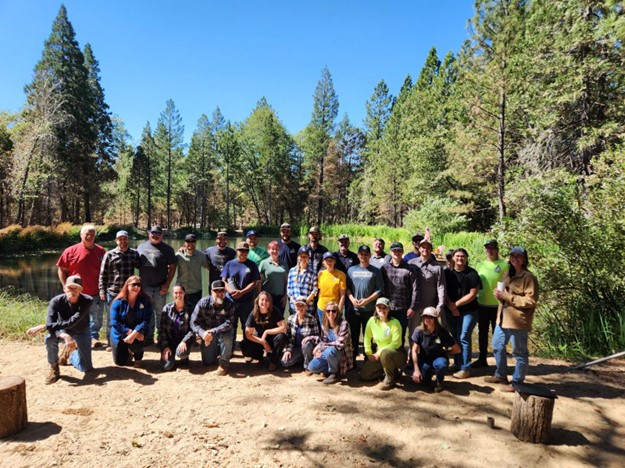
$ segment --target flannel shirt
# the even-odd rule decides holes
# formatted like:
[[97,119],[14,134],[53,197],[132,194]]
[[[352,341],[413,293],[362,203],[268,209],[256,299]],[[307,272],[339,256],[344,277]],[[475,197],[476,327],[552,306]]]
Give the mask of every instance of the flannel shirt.
[[[160,329],[158,335],[158,341],[161,351],[168,347],[174,350],[182,342],[186,343],[188,350],[193,342],[194,334],[190,327],[190,321],[191,315],[188,309],[188,305],[185,301],[184,310],[180,313],[177,312],[174,301],[165,305],[162,312],[160,325]],[[180,330],[176,331],[175,323],[177,317],[181,317]]]
[[336,341],[330,342],[327,332],[321,326],[321,336],[311,336],[306,339],[306,341],[311,341],[316,344],[313,353],[322,352],[329,347],[336,347],[340,352],[340,374],[344,375],[354,366],[353,348],[352,344],[349,324],[346,320],[342,320],[337,335]]
[[106,295],[107,291],[110,295],[115,296],[119,293],[127,279],[134,274],[134,270],[139,267],[139,254],[135,249],[129,248],[126,252],[122,252],[117,246],[115,249],[109,251],[105,254],[101,264],[99,278],[99,289],[100,295]]
[[[320,333],[318,321],[316,317],[308,313],[306,313],[301,325],[301,337],[303,339],[309,336],[319,336]],[[288,342],[284,349],[284,351],[292,352],[295,345],[295,341],[298,325],[298,313],[289,316],[287,323],[287,334]]]
[[226,297],[221,308],[217,309],[215,306],[213,297],[210,295],[202,298],[197,304],[192,314],[190,326],[193,331],[202,339],[206,331],[210,331],[214,335],[232,330],[235,319],[235,313],[234,304],[232,300]]
[[[287,294],[289,298],[291,309],[295,311],[295,299],[299,296],[303,296],[307,298],[312,294],[317,294],[318,288],[317,276],[309,270],[305,270],[298,272],[298,267],[296,266],[289,271],[287,282]],[[316,312],[316,308],[314,303],[310,304],[307,304],[307,313],[314,315]]]
[[405,311],[409,308],[416,310],[418,303],[418,288],[416,267],[409,264],[402,260],[398,266],[393,265],[392,262],[384,265],[381,269],[385,287],[385,296],[390,300],[391,306],[391,310],[396,310]]

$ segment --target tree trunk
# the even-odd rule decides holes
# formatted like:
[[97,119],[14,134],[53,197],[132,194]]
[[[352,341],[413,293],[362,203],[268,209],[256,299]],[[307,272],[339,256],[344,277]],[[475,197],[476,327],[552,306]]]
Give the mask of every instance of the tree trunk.
[[517,392],[513,403],[510,431],[521,441],[535,443],[546,443],[549,438],[549,434],[551,427],[555,399],[543,397]]
[[499,116],[498,147],[497,187],[499,221],[503,221],[506,213],[506,209],[504,200],[505,190],[505,141],[506,123],[505,119],[506,103],[506,95],[503,85],[500,89]]
[[17,376],[8,376],[0,379],[0,407],[3,409],[0,412],[0,438],[6,437],[20,432],[25,429],[28,423],[27,411],[26,388],[24,379]]

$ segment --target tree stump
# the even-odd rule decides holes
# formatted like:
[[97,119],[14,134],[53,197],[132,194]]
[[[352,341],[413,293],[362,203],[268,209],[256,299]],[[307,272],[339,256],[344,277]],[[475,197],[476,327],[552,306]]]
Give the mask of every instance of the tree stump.
[[549,438],[555,401],[554,397],[547,397],[522,393],[517,391],[514,398],[511,421],[511,431],[519,440],[534,443],[546,443]]
[[17,433],[25,429],[28,422],[27,413],[26,390],[25,382],[23,378],[16,376],[9,376],[0,379],[0,408],[3,408],[0,412],[0,439]]

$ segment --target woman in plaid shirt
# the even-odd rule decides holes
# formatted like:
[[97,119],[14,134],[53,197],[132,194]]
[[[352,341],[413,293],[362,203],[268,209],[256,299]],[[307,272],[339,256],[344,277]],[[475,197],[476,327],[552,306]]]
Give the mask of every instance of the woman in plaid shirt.
[[287,330],[287,334],[288,342],[284,349],[282,360],[283,367],[290,367],[298,363],[303,361],[305,370],[307,368],[314,348],[314,343],[310,342],[303,346],[302,343],[304,339],[310,336],[319,336],[319,327],[317,318],[313,315],[307,312],[306,297],[300,296],[295,299],[296,309],[296,314],[291,315],[288,319]]
[[287,285],[287,294],[289,298],[289,306],[291,315],[295,313],[296,309],[295,298],[302,296],[306,297],[307,313],[314,315],[316,309],[314,300],[318,290],[317,277],[314,273],[308,270],[309,254],[306,246],[299,248],[298,255],[298,265],[293,268],[289,271]]

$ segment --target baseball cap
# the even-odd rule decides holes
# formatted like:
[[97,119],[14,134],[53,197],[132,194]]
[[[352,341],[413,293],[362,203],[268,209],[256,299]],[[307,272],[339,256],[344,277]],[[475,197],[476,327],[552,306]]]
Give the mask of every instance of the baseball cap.
[[283,223],[282,225],[281,223],[280,230],[285,229],[291,229],[291,225],[287,223]]
[[66,280],[65,285],[66,287],[73,286],[77,286],[81,288],[82,290],[82,280],[80,276],[76,275],[70,275]]
[[390,308],[390,301],[389,299],[384,297],[379,297],[376,302],[376,306],[381,305],[386,306],[384,307]]
[[120,237],[129,237],[128,232],[125,230],[121,230],[116,233],[116,239]]
[[197,240],[197,236],[194,234],[190,233],[185,236],[185,242],[189,242],[189,241],[193,242]]
[[412,240],[414,242],[419,242],[424,239],[424,235],[422,233],[418,233],[418,232],[413,235]]
[[211,290],[221,290],[225,289],[225,283],[221,280],[216,280],[211,283]]
[[257,236],[258,236],[258,234],[256,230],[250,229],[252,230],[247,231],[246,236],[246,238],[252,236],[252,235]]
[[307,246],[301,246],[298,250],[298,256],[302,254],[310,255],[308,250]]
[[393,242],[390,247],[390,250],[403,250],[404,248],[402,243],[395,241],[397,242]]
[[318,226],[313,226],[309,229],[308,233],[319,233],[321,232]]
[[249,245],[247,242],[239,242],[237,245],[236,250],[243,250],[248,251],[250,250]]
[[337,260],[332,252],[327,252],[323,254],[322,260],[327,260],[325,259],[331,258],[335,260]]
[[426,307],[423,311],[421,315],[423,316],[426,315],[431,316],[437,318],[439,317],[439,313],[436,308],[429,306],[431,307]]
[[295,299],[295,304],[301,303],[306,304],[306,297],[304,296],[297,296]]
[[349,240],[349,236],[346,234],[340,234],[337,239],[339,241],[345,240]]
[[488,240],[484,245],[484,247],[488,247],[491,246],[498,249],[498,241],[494,239],[490,239],[492,240]]
[[226,237],[228,236],[226,231],[219,231],[217,234],[217,238],[222,237]]
[[358,253],[364,253],[362,252],[369,253],[371,252],[371,251],[369,246],[365,245],[361,245],[358,249]]
[[156,233],[161,234],[162,232],[162,227],[159,225],[155,225],[151,227],[150,232],[151,233]]
[[424,239],[419,242],[419,246],[426,244],[427,244],[431,247],[433,246],[430,240],[424,238]]
[[514,246],[510,251],[510,255],[517,254],[518,254],[525,256],[526,254],[526,250],[522,247],[518,246]]

